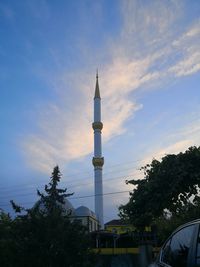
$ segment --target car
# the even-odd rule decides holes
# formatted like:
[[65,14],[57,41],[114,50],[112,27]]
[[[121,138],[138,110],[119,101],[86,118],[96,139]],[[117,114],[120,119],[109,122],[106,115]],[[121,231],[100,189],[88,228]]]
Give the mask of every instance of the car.
[[200,219],[192,221],[181,226],[176,229],[164,243],[160,250],[159,254],[155,263],[153,263],[148,267],[161,267],[159,266],[168,267],[200,267]]

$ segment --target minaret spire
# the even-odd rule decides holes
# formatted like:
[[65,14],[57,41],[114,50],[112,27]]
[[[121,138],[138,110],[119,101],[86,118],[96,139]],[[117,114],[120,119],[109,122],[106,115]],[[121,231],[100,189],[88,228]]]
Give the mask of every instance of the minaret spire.
[[95,212],[100,224],[100,228],[102,229],[104,228],[103,211],[103,190],[102,175],[102,171],[104,162],[104,158],[102,157],[101,136],[101,131],[103,127],[103,125],[101,121],[101,102],[99,86],[98,79],[98,71],[97,69],[96,78],[95,94],[94,99],[94,121],[92,125],[94,132],[94,155],[93,160],[94,172],[95,192]]
[[95,90],[95,94],[94,98],[100,98],[100,93],[98,79],[98,70],[97,68],[96,79],[96,83]]

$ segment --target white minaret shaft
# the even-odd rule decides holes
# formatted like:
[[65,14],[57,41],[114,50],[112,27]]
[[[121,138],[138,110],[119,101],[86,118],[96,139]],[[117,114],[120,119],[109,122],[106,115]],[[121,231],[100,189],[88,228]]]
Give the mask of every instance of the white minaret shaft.
[[104,162],[104,158],[102,157],[101,140],[101,131],[103,127],[103,125],[101,121],[101,101],[99,88],[98,79],[98,73],[96,76],[96,83],[94,101],[94,122],[92,126],[93,126],[94,134],[94,155],[93,159],[94,171],[95,193],[95,211],[97,218],[99,221],[101,229],[105,228],[104,227],[103,212],[103,192],[102,173],[102,169]]

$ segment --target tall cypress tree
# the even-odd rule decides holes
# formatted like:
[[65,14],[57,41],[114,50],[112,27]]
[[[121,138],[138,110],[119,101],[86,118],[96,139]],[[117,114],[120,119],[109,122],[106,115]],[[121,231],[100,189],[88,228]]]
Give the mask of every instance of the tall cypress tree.
[[63,207],[63,206],[65,203],[65,198],[69,197],[70,196],[74,194],[72,193],[66,193],[67,189],[68,188],[62,189],[57,188],[58,184],[59,183],[61,178],[61,174],[58,166],[55,166],[50,179],[49,185],[45,185],[45,194],[43,194],[38,190],[37,189],[37,193],[41,198],[42,199],[38,202],[39,206],[41,203],[44,204],[45,208],[45,211],[46,215],[52,214],[56,212],[60,212],[60,213],[64,212]]

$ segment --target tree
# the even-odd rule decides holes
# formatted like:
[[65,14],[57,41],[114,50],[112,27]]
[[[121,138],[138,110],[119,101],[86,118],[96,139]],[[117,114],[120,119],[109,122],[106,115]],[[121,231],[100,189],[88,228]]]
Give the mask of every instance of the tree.
[[2,210],[0,212],[0,266],[7,267],[12,267],[14,262],[14,258],[13,255],[15,255],[15,245],[13,244],[12,233],[11,235],[12,229],[12,221],[11,217]]
[[[66,193],[67,189],[58,189],[57,186],[60,181],[61,177],[61,174],[58,166],[56,166],[53,171],[49,185],[45,185],[45,189],[46,195],[42,194],[39,190],[37,190],[37,194],[39,195],[41,199],[36,205],[34,208],[35,211],[44,212],[46,216],[47,215],[52,215],[56,212],[57,213],[58,211],[59,215],[63,215],[63,206],[65,202],[65,198],[70,196],[74,194],[72,193]],[[41,210],[40,204],[43,203],[45,207],[44,210]]]
[[56,166],[53,171],[49,185],[45,185],[45,193],[37,192],[41,199],[37,203],[32,209],[25,209],[18,206],[13,202],[12,203],[14,210],[19,214],[16,218],[12,220],[12,226],[9,235],[14,246],[13,253],[8,261],[11,265],[2,265],[3,259],[0,258],[0,266],[25,267],[25,266],[34,267],[87,267],[94,266],[94,258],[90,248],[90,238],[87,229],[77,222],[72,222],[70,219],[69,214],[64,213],[63,206],[65,198],[71,195],[66,193],[66,189],[58,189],[58,184],[60,180],[61,176],[58,166]]
[[179,226],[182,224],[198,218],[200,218],[200,204],[199,202],[195,204],[188,202],[190,203],[188,203],[182,207],[182,209],[178,214],[172,213],[171,216],[159,216],[159,217],[155,219],[155,223],[157,227],[156,226],[157,231],[158,243],[161,244],[165,241],[168,236]]
[[[144,172],[144,179],[140,180],[131,180],[127,182],[136,186],[130,194],[129,202],[125,205],[120,205],[120,216],[125,219],[127,219],[137,226],[150,225],[163,216],[167,219],[173,216],[177,216],[179,217],[187,214],[189,209],[191,214],[200,204],[199,192],[200,178],[200,147],[195,147],[191,147],[183,153],[182,152],[176,155],[167,155],[160,161],[154,159],[151,163],[141,168]],[[194,215],[190,217],[193,219]]]

